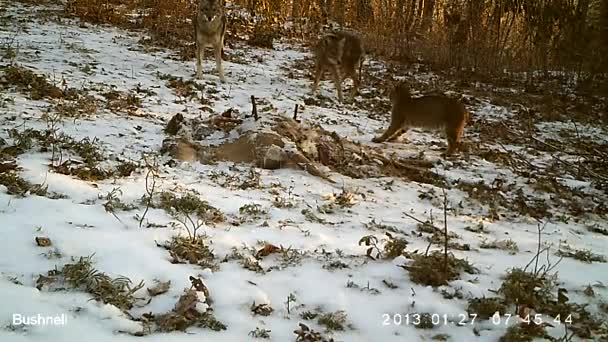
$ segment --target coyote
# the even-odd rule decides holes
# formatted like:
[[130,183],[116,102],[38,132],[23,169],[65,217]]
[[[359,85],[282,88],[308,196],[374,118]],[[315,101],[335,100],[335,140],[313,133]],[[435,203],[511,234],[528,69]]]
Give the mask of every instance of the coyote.
[[222,57],[227,21],[225,11],[224,0],[200,0],[195,21],[195,32],[194,32],[196,47],[196,75],[198,79],[202,79],[202,60],[204,56],[205,47],[213,47],[216,62],[216,66],[221,82],[224,83],[225,79],[222,64]]
[[[320,79],[326,69],[330,69],[337,91],[339,101],[343,103],[342,87],[342,83],[346,77],[353,79],[353,88],[350,97],[351,101],[356,94],[360,85],[362,61],[365,53],[361,39],[357,34],[346,31],[336,31],[325,35],[319,41],[314,48],[315,62],[315,77],[312,91],[313,95],[317,92]],[[357,75],[357,69],[359,69],[359,75]]]
[[401,82],[394,87],[390,94],[390,98],[392,105],[390,127],[380,136],[372,139],[373,142],[393,141],[407,131],[408,127],[416,127],[436,130],[444,127],[448,142],[448,148],[445,155],[450,155],[460,146],[464,128],[469,119],[470,115],[462,103],[456,100],[445,96],[433,95],[429,95],[417,98],[412,98],[409,88],[405,83]]

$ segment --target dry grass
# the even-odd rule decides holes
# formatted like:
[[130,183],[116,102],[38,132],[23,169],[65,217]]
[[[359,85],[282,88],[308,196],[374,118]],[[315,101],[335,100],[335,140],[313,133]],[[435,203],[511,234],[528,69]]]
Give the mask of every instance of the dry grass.
[[9,89],[13,88],[23,93],[28,95],[31,100],[39,100],[45,98],[61,98],[64,94],[60,88],[53,84],[49,83],[47,79],[42,75],[38,75],[31,70],[18,65],[11,65],[1,68],[4,74],[0,78],[0,86],[5,89]]
[[488,319],[498,312],[501,316],[507,312],[507,308],[502,302],[500,298],[474,298],[469,300],[469,304],[466,312],[470,315],[476,314],[478,318],[483,319]]
[[437,286],[444,285],[453,280],[458,279],[463,271],[470,274],[474,274],[478,272],[471,264],[464,260],[456,258],[450,254],[448,258],[447,279],[444,273],[440,271],[444,268],[445,262],[443,251],[436,251],[426,255],[414,254],[409,256],[414,260],[412,264],[407,266],[403,266],[409,273],[410,279],[415,283],[424,285]]
[[47,187],[42,184],[32,184],[19,176],[16,172],[0,172],[0,185],[7,187],[7,193],[11,195],[24,196],[27,194],[32,194],[40,196],[47,196]]
[[209,268],[213,270],[218,270],[218,265],[214,262],[215,256],[205,240],[201,238],[193,241],[191,239],[180,236],[175,236],[168,242],[159,246],[168,250],[172,258],[171,263],[188,263],[198,265],[204,268]]
[[145,29],[151,36],[151,40],[141,42],[146,44],[150,43],[159,46],[178,49],[182,57],[186,59],[194,58],[194,46],[190,43],[193,39],[193,29],[191,23],[194,17],[196,2],[192,1],[176,0],[157,1],[139,0],[68,0],[64,8],[67,15],[78,17],[88,22],[96,24],[110,24],[129,29]]
[[60,270],[56,269],[48,271],[48,276],[44,276],[40,275],[36,283],[39,290],[43,287],[48,286],[66,285],[70,288],[79,289],[83,290],[92,295],[95,299],[104,303],[113,305],[124,311],[131,309],[137,300],[134,294],[144,286],[144,282],[142,281],[134,286],[132,282],[129,278],[123,277],[111,278],[106,274],[95,269],[92,263],[92,256],[87,257],[81,257],[72,263],[65,264]]

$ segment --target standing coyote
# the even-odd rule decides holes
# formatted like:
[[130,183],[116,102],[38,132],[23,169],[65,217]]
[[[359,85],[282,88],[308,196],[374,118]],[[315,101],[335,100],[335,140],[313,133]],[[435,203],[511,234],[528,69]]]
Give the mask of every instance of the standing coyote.
[[196,47],[196,74],[198,79],[202,79],[202,60],[204,56],[205,47],[213,47],[216,62],[216,66],[221,82],[225,82],[224,72],[222,65],[222,55],[227,22],[223,0],[200,0],[195,21],[195,32],[194,32]]
[[372,142],[382,142],[386,140],[390,141],[394,140],[407,131],[408,127],[417,127],[431,129],[440,129],[444,127],[448,142],[448,148],[445,155],[451,155],[460,145],[464,128],[469,118],[469,113],[461,102],[445,96],[429,95],[417,98],[412,98],[409,88],[405,83],[399,83],[393,89],[390,94],[390,100],[392,104],[391,118],[390,127],[379,137],[372,138]]
[[[327,34],[322,37],[314,48],[315,62],[315,77],[312,91],[313,95],[317,92],[320,79],[326,69],[330,69],[337,91],[339,101],[343,103],[342,87],[342,83],[345,78],[351,78],[353,81],[353,87],[350,98],[352,100],[356,94],[360,85],[361,75],[361,66],[364,54],[365,53],[361,39],[354,33],[343,31],[336,31]],[[359,69],[359,75],[357,75],[357,69]]]

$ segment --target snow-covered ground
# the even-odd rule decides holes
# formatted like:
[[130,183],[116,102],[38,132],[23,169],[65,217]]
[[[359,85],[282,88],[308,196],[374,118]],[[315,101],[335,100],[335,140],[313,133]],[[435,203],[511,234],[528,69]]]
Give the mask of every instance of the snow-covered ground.
[[[168,223],[174,221],[163,209],[151,209],[145,218],[156,226],[140,228],[135,215],[142,215],[146,207],[138,202],[146,192],[144,166],[128,177],[89,182],[48,170],[51,154],[34,149],[17,157],[21,177],[34,184],[43,183],[66,198],[52,199],[36,195],[13,196],[0,184],[0,341],[159,341],[252,341],[251,331],[257,328],[270,330],[271,341],[293,341],[300,321],[322,333],[326,327],[300,316],[307,311],[327,313],[343,310],[346,314],[346,330],[326,333],[337,341],[420,341],[434,338],[455,341],[497,341],[515,321],[497,324],[479,320],[458,327],[455,322],[465,314],[469,298],[494,297],[508,269],[527,265],[537,250],[537,221],[517,212],[491,221],[487,207],[458,188],[447,190],[449,230],[460,236],[454,242],[470,245],[470,250],[452,250],[456,257],[468,260],[480,273],[463,273],[459,279],[437,288],[413,283],[402,265],[412,262],[402,255],[392,260],[372,260],[364,256],[367,248],[357,243],[365,235],[384,236],[384,229],[371,230],[365,226],[373,221],[397,228],[393,234],[408,240],[407,251],[427,249],[427,236],[416,231],[417,223],[403,213],[427,220],[431,211],[436,225],[443,228],[442,190],[432,185],[391,178],[353,179],[333,172],[334,185],[299,170],[258,170],[262,187],[242,190],[219,186],[211,177],[212,173],[246,174],[250,165],[179,163],[173,167],[160,163],[158,189],[178,193],[191,189],[229,217],[240,217],[239,208],[254,203],[269,211],[265,217],[235,226],[228,222],[202,228],[218,262],[237,250],[248,257],[267,243],[301,251],[300,259],[289,263],[278,253],[259,260],[264,274],[245,269],[238,260],[227,258],[215,272],[195,265],[171,263],[169,252],[158,245],[185,231]],[[0,1],[2,20],[0,41],[7,42],[14,38],[15,58],[1,61],[4,66],[12,61],[69,87],[86,90],[100,99],[107,90],[132,91],[137,88],[152,91],[133,115],[99,108],[95,114],[61,121],[60,131],[77,140],[98,138],[110,164],[119,159],[140,162],[142,153],[157,152],[161,149],[166,121],[179,112],[188,117],[208,116],[200,100],[180,99],[159,75],[168,74],[190,80],[194,75],[194,61],[179,62],[170,51],[146,52],[138,43],[142,35],[105,26],[81,25],[72,21],[37,21],[35,7],[25,7],[11,1]],[[112,277],[125,276],[137,283],[142,279],[146,285],[135,295],[142,298],[129,313],[131,317],[171,311],[184,289],[191,287],[190,276],[201,278],[210,292],[214,317],[228,327],[225,331],[191,328],[187,332],[155,333],[139,338],[123,332],[141,332],[142,325],[114,306],[96,301],[84,291],[41,291],[35,287],[38,276],[81,257],[93,255],[94,267]],[[295,103],[301,104],[311,88],[307,70],[295,70],[292,63],[309,57],[307,50],[281,43],[273,51],[237,45],[225,53],[248,63],[224,62],[228,83],[220,84],[210,58],[204,63],[204,94],[216,114],[232,108],[243,114],[251,113],[251,94],[272,104],[274,115],[291,116]],[[386,144],[388,150],[411,156],[425,150],[426,158],[436,163],[435,171],[449,180],[484,181],[489,184],[499,178],[530,195],[534,192],[526,181],[505,167],[477,158],[462,161],[444,160],[439,156],[446,142],[439,134],[414,129],[407,134],[407,143]],[[377,120],[369,119],[364,97],[357,98],[358,105],[304,106],[298,117],[322,124],[326,129],[366,144],[388,124],[388,112]],[[608,297],[608,263],[600,262],[587,263],[565,257],[556,269],[561,287],[568,290],[570,301],[590,304],[589,311],[608,319],[599,307]],[[608,236],[588,231],[589,226],[608,228],[607,220],[594,216],[568,221],[548,220],[542,239],[550,247],[552,261],[560,244],[605,255]],[[0,137],[13,144],[7,130],[46,129],[48,124],[40,119],[50,105],[50,99],[31,100],[16,91],[1,92]],[[452,321],[421,330],[412,324],[395,324],[396,316],[411,313],[447,314]],[[13,315],[68,315],[66,324],[55,326],[21,326],[13,324]],[[329,201],[325,195],[341,193],[345,189],[353,193],[357,202],[350,208],[337,208],[334,214],[320,214],[315,208]],[[104,196],[119,187],[120,202],[139,205],[134,211],[106,212]],[[496,120],[510,111],[483,101],[472,110],[478,119]],[[478,248],[482,243],[509,239],[516,243],[519,252]],[[282,208],[273,205],[272,183],[282,183],[281,195],[293,201],[295,206]],[[146,290],[156,280],[172,282],[169,291],[151,299]],[[607,194],[590,188],[587,182],[564,180],[570,186],[581,186],[584,194],[602,200]],[[251,304],[268,304],[275,310],[268,316],[253,315]],[[309,208],[330,223],[311,222],[301,211]],[[333,84],[327,80],[320,89],[323,95],[335,99]],[[52,247],[38,247],[34,240],[40,235],[51,239]],[[547,330],[554,337],[563,336],[562,324]],[[463,294],[447,300],[442,292]],[[582,293],[591,284],[594,297]],[[56,248],[60,254],[50,258],[47,252]],[[471,229],[483,225],[483,232]],[[602,131],[589,133],[598,138]]]

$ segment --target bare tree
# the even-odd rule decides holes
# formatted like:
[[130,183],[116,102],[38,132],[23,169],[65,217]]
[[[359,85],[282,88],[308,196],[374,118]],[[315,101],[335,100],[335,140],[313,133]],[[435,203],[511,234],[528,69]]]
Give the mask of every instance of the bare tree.
[[428,31],[431,30],[433,21],[433,15],[435,7],[435,0],[426,0],[424,3],[424,10],[423,19],[422,21],[421,30],[423,33]]

